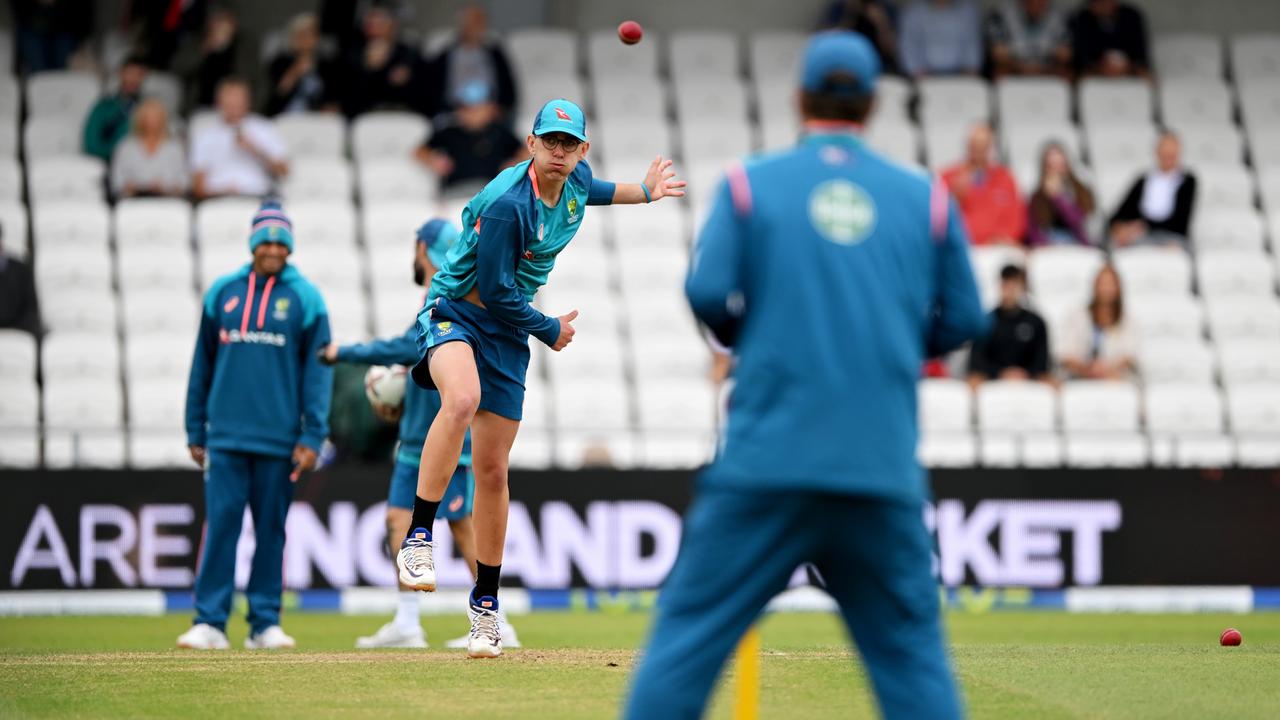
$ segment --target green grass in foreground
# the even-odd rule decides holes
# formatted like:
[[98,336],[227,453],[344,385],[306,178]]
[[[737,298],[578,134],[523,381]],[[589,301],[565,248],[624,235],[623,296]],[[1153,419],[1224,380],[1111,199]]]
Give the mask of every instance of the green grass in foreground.
[[[514,618],[526,647],[496,661],[468,661],[459,651],[354,651],[354,637],[373,631],[385,618],[295,613],[285,620],[303,650],[275,653],[199,653],[171,650],[174,639],[190,622],[184,614],[153,618],[0,618],[0,717],[355,717],[604,718],[614,716],[649,617],[641,614],[538,614]],[[987,615],[952,615],[949,619],[953,650],[971,714],[979,718],[1280,718],[1280,614],[1224,615],[1078,615],[1007,612]],[[846,649],[844,630],[833,616],[814,614],[773,615],[763,625],[761,717],[836,718],[874,715],[864,673]],[[462,616],[430,617],[424,622],[435,647],[466,630]],[[1218,633],[1228,625],[1242,629],[1246,643],[1237,649],[1217,646]],[[710,716],[729,717],[729,698],[722,682]],[[233,646],[240,647],[246,628],[238,621],[231,628]]]

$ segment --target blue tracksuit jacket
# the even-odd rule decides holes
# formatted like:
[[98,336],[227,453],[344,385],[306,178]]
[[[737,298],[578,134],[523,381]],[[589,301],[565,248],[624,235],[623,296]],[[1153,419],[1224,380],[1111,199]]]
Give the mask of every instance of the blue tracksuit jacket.
[[735,347],[737,362],[723,453],[702,478],[707,485],[750,489],[840,492],[914,501],[926,497],[925,476],[915,457],[918,434],[916,388],[923,359],[950,351],[984,332],[987,324],[969,264],[967,238],[958,211],[940,183],[871,151],[852,133],[812,134],[793,149],[757,158],[731,169],[700,235],[685,290],[695,314],[724,342]]
[[186,427],[189,444],[208,448],[289,457],[298,443],[317,450],[328,434],[328,418],[332,388],[332,370],[320,364],[316,352],[331,341],[326,308],[319,292],[289,264],[276,276],[260,277],[247,265],[236,272],[219,278],[206,293],[189,380],[186,414]]
[[[440,408],[440,397],[438,392],[422,388],[410,380],[406,385],[403,413],[399,425],[399,447],[396,460],[416,466],[420,464],[421,451],[429,428]],[[410,368],[420,360],[417,344],[418,326],[416,320],[402,336],[343,346],[338,349],[337,358],[339,362],[362,363],[381,365],[400,364]],[[470,465],[470,435],[468,430],[459,462],[460,465]]]

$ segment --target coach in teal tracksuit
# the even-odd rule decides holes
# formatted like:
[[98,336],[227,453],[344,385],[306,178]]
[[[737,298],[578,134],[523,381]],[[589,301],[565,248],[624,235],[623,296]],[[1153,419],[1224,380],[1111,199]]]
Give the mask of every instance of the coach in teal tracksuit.
[[332,370],[320,364],[316,352],[331,340],[327,312],[319,292],[286,262],[294,242],[290,223],[279,206],[266,202],[254,219],[249,242],[253,262],[213,283],[206,293],[188,387],[186,431],[193,458],[205,465],[206,530],[196,587],[196,626],[206,625],[220,631],[225,629],[233,592],[236,547],[246,503],[253,517],[256,545],[247,592],[252,642],[281,646],[279,626],[285,521],[297,476],[314,466],[317,452],[328,433],[328,417],[332,387]]
[[868,41],[848,31],[815,36],[805,53],[801,100],[807,134],[794,149],[753,159],[730,169],[700,236],[685,287],[693,312],[738,356],[723,453],[700,478],[697,498],[687,514],[681,552],[660,596],[652,638],[637,671],[626,711],[627,718],[691,718],[700,715],[715,677],[735,643],[800,564],[811,561],[820,569],[852,633],[886,717],[951,719],[963,713],[947,659],[927,530],[922,522],[927,480],[916,459],[916,385],[924,359],[949,351],[984,332],[985,320],[969,264],[962,220],[939,183],[868,150],[859,133],[871,107],[880,63]]

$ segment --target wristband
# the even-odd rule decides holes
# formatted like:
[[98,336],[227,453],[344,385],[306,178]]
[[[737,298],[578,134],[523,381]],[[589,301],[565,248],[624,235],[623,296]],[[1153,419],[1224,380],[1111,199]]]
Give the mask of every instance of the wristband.
[[646,203],[652,203],[652,198],[650,192],[646,185],[642,182],[640,184],[643,192],[646,199]]

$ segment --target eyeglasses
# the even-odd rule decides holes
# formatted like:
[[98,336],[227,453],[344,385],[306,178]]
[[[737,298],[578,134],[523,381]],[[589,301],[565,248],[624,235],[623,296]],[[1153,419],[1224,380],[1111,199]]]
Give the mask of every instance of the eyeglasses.
[[563,149],[567,153],[571,153],[577,150],[583,142],[578,139],[568,135],[556,133],[539,136],[544,147],[548,150],[554,150],[558,147]]

